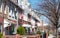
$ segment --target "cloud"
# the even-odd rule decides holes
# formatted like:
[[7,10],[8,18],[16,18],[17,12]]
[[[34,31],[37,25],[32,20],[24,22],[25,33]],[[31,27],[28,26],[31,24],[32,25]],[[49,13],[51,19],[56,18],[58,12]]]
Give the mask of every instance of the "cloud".
[[46,23],[42,25],[47,26],[49,25]]

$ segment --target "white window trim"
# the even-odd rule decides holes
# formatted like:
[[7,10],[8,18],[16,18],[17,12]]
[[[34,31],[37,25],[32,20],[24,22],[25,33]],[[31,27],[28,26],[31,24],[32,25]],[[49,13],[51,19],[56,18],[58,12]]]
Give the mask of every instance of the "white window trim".
[[4,14],[6,14],[6,8],[5,6]]

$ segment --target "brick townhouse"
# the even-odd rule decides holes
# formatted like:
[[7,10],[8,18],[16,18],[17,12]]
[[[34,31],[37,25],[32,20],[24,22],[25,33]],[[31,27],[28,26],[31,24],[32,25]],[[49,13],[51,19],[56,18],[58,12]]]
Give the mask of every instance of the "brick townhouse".
[[[28,0],[24,1],[16,0],[0,0],[0,28],[1,26],[0,31],[4,34],[11,35],[16,34],[16,30],[18,25],[22,25],[26,30],[27,33],[34,31],[38,30],[37,29],[37,26],[40,26],[40,20],[36,13],[30,8],[29,7],[30,4],[26,1]],[[3,28],[4,28],[4,29],[3,30]]]
[[[0,0],[0,28],[1,26],[0,31],[1,32],[4,34],[15,34],[16,32],[16,30],[15,29],[18,24],[18,20],[17,22],[18,18],[18,13],[21,13],[23,11],[18,5],[18,4],[17,0],[16,0],[13,2],[12,0]],[[16,4],[15,2],[16,1]],[[13,30],[12,31],[12,29],[13,29]]]
[[[37,31],[34,29],[37,29],[37,26],[40,25],[40,20],[36,13],[30,8],[30,3],[28,3],[28,0],[18,0],[18,4],[24,11],[24,12],[19,14],[19,22],[18,20],[19,25],[21,25],[25,28],[27,33],[29,33],[33,31]],[[39,20],[38,21],[38,19],[39,19]]]
[[21,25],[25,28],[27,34],[29,34],[31,32],[35,32],[36,31],[39,26],[40,28],[41,22],[40,24],[40,20],[37,14],[38,13],[35,13],[29,6],[31,5],[26,1],[28,0],[0,0],[0,32],[4,35],[15,35],[16,33],[17,27]]

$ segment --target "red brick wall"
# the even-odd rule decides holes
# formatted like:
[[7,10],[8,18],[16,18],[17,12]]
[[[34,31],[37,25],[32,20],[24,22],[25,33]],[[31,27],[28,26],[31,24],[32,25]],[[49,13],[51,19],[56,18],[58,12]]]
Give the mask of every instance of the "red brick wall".
[[[25,37],[25,36],[15,35],[6,35],[2,37],[5,38],[21,38]],[[40,38],[40,35],[26,35],[26,37],[27,38]]]
[[0,23],[3,23],[3,18],[0,18]]

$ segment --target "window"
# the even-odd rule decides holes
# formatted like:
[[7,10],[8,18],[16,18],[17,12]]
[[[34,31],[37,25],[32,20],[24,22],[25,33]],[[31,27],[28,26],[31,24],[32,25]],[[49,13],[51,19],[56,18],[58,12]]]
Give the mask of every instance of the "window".
[[17,14],[16,16],[17,12],[16,10],[14,14],[15,15],[15,19],[17,19]]
[[12,16],[13,20],[15,15],[14,14],[14,10],[12,10]]
[[9,17],[11,17],[10,14]]
[[6,2],[4,2],[4,14],[6,14]]
[[18,0],[17,0],[17,4],[18,2]]
[[28,18],[31,18],[31,16],[32,15],[28,14]]
[[16,10],[14,5],[12,3],[8,2],[8,5],[9,9],[8,7],[9,15],[10,17],[11,15],[10,19],[16,20],[17,19],[17,15],[15,14],[17,14],[17,10]]
[[8,12],[10,13],[8,13],[11,17],[12,13],[12,7],[10,2],[8,2]]

